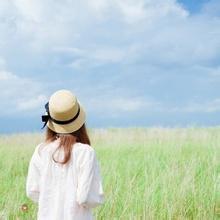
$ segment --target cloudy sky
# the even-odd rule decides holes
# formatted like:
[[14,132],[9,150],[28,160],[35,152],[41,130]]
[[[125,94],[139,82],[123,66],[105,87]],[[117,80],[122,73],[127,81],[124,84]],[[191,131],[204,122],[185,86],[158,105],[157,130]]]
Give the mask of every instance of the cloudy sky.
[[44,110],[44,105],[52,93],[59,89],[69,89],[76,94],[87,112],[87,123],[89,127],[138,126],[212,126],[220,125],[220,0],[184,0],[180,1],[170,0],[83,0],[79,1],[69,0],[6,0],[0,2],[0,103],[1,121],[0,132],[40,131],[41,125],[40,117]]

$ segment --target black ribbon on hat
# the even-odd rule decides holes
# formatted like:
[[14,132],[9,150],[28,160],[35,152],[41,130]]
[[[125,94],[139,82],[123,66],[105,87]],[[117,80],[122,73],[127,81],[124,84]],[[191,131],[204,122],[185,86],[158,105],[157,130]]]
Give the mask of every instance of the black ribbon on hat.
[[55,119],[50,116],[49,109],[49,103],[48,101],[45,105],[45,107],[47,114],[43,115],[42,116],[42,122],[44,122],[44,124],[42,128],[40,129],[43,129],[46,125],[49,120],[50,120],[57,124],[63,125],[68,124],[72,122],[78,117],[80,112],[80,107],[78,103],[78,111],[76,115],[71,119],[64,121],[60,121]]

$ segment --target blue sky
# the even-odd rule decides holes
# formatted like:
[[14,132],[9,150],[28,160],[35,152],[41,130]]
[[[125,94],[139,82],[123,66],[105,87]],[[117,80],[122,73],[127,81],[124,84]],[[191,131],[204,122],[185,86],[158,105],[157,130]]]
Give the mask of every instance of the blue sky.
[[14,0],[0,2],[0,97],[1,103],[0,107],[1,133],[31,131],[40,131],[41,123],[40,118],[44,110],[44,105],[55,90],[66,88],[75,93],[87,112],[87,123],[89,127],[166,126],[217,126],[220,122],[220,1],[214,0],[186,0],[182,1],[166,0],[86,0],[79,1],[67,0],[60,1],[51,0]]

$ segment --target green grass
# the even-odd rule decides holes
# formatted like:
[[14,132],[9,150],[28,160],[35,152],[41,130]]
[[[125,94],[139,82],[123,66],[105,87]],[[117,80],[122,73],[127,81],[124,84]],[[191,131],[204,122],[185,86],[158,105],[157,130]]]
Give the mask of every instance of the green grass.
[[[152,220],[175,219],[181,220],[186,219],[210,220],[215,219],[220,219],[220,128],[201,128],[173,129],[151,128],[147,129],[137,128],[118,129],[114,128],[105,130],[103,129],[89,131],[92,141],[92,145],[96,150],[98,159],[100,163],[106,200],[104,205],[94,210],[97,219],[111,220],[115,219],[130,220],[148,219]],[[28,163],[36,145],[43,140],[42,134],[18,134],[16,135],[0,136],[0,220],[32,220],[36,219],[37,206],[30,201],[25,195],[25,185]],[[21,211],[22,204],[28,204],[28,211]]]

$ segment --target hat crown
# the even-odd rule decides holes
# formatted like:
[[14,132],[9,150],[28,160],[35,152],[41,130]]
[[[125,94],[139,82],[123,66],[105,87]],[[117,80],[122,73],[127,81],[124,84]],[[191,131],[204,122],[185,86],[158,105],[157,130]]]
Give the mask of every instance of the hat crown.
[[50,97],[49,104],[49,110],[50,116],[56,120],[61,121],[66,121],[71,119],[75,117],[78,111],[79,107],[79,105],[76,96],[69,91],[67,90],[60,90],[56,92]]

